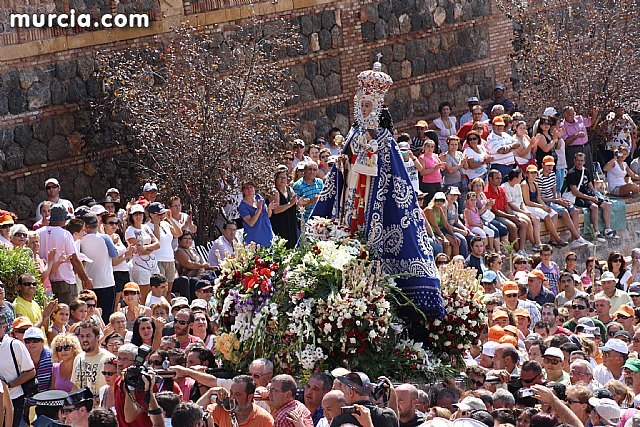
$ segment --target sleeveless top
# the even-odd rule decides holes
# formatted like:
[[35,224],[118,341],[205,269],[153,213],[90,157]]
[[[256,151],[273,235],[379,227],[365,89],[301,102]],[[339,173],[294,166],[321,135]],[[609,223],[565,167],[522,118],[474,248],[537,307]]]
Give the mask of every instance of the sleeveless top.
[[52,375],[54,379],[55,377],[55,382],[56,390],[60,390],[68,392],[72,391],[74,384],[70,379],[63,378],[61,374],[60,369],[61,362],[53,363],[52,370]]
[[[297,243],[299,235],[299,222],[296,216],[296,206],[292,205],[289,209],[277,214],[275,212],[271,214],[270,221],[274,234],[275,234],[287,240],[286,247],[290,249],[293,249]],[[286,188],[286,194],[283,194],[280,190],[276,188],[279,197],[278,204],[281,205],[285,205],[289,203],[294,192],[288,185]]]
[[527,182],[527,186],[529,190],[529,198],[531,202],[533,202],[537,203],[538,199],[538,192],[537,188],[534,183],[534,189],[535,187],[536,191],[532,191],[531,189],[531,185],[528,183]]
[[[180,263],[176,262],[176,268],[179,276],[192,277],[201,277],[204,273],[204,269],[188,269],[180,265]],[[199,255],[195,251],[186,249],[182,247],[178,247],[176,250],[176,254],[179,251],[185,252],[189,258],[191,262],[201,263],[203,262]]]
[[[536,151],[536,162],[539,168],[541,168],[543,159],[545,156],[550,155],[555,158],[554,159],[554,160],[557,164],[557,155],[555,151],[555,144],[554,147],[549,150],[548,152],[544,152],[539,146],[537,150]],[[551,142],[552,140],[542,133],[540,133],[545,139],[545,140],[547,144]],[[553,169],[555,172],[555,165]]]
[[446,210],[447,216],[447,222],[452,226],[456,224],[458,217],[457,219],[458,211],[458,206],[457,202],[452,204],[453,209],[449,209],[449,207],[448,206]]

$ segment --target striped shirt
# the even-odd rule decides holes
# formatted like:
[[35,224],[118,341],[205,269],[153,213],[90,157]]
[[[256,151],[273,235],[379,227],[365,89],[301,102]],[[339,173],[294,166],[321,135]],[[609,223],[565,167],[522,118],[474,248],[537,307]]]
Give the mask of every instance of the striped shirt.
[[36,370],[36,374],[38,382],[38,391],[40,392],[49,390],[51,388],[52,376],[52,368],[53,366],[51,356],[52,358],[52,353],[50,349],[44,346],[38,362],[35,366]]
[[537,184],[540,192],[540,196],[544,199],[549,199],[554,198],[553,192],[553,188],[555,188],[556,184],[556,178],[555,174],[552,170],[549,175],[546,176],[542,174],[542,171],[540,171],[537,178]]
[[[313,198],[321,192],[323,188],[323,181],[318,178],[314,178],[314,181],[310,184],[305,181],[304,178],[301,178],[293,184],[293,189],[299,198],[305,197],[311,199]],[[304,220],[307,221],[311,215],[314,207],[315,207],[315,203],[305,208]]]

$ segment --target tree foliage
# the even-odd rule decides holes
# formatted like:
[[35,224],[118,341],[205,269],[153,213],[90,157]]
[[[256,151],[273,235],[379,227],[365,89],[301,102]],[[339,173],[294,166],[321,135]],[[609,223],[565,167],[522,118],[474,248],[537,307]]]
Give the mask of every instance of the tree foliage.
[[254,20],[251,26],[217,34],[206,29],[185,26],[173,32],[163,44],[120,51],[104,51],[97,54],[98,76],[104,83],[104,97],[97,105],[101,120],[121,121],[130,137],[124,140],[134,153],[140,178],[158,182],[164,194],[178,194],[199,225],[199,238],[204,239],[214,234],[213,221],[220,208],[227,204],[231,192],[245,179],[253,180],[258,188],[264,189],[271,184],[273,167],[279,162],[292,136],[293,121],[283,113],[285,104],[291,97],[287,91],[288,71],[276,62],[285,55],[288,49],[298,49],[297,34],[291,26],[283,21],[265,23]]
[[498,5],[512,21],[514,26],[514,53],[512,57],[514,70],[514,85],[519,91],[525,111],[540,112],[547,106],[575,105],[579,111],[587,111],[588,107],[596,105],[606,112],[618,103],[632,109],[637,103],[637,95],[640,91],[640,75],[637,71],[640,66],[640,2],[633,0],[551,0],[537,1],[515,0],[498,0]]

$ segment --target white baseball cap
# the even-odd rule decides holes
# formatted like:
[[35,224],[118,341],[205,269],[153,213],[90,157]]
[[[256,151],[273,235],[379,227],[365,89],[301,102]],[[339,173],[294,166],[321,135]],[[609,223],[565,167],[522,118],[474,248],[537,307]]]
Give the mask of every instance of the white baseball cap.
[[629,352],[627,345],[624,341],[616,338],[612,338],[607,341],[605,345],[598,348],[602,351],[615,351],[622,354],[628,354]]
[[44,340],[44,335],[41,329],[42,328],[30,327],[25,332],[23,338],[23,340],[34,338],[37,339]]
[[602,421],[609,425],[613,426],[618,424],[620,420],[620,408],[618,404],[613,400],[607,398],[599,399],[595,397],[590,397],[588,402],[594,409],[600,417]]
[[488,341],[482,345],[482,354],[490,357],[494,357],[495,351],[496,346],[497,347],[498,343],[494,341]]
[[156,184],[147,182],[148,183],[145,183],[143,188],[143,192],[154,191],[158,191],[158,188]]
[[50,178],[45,181],[45,187],[49,184],[59,185],[59,181],[57,179],[53,178]]
[[460,402],[452,405],[463,411],[476,410],[486,410],[486,406],[482,400],[476,397],[467,396]]
[[544,356],[548,356],[555,357],[561,359],[564,363],[564,353],[559,348],[555,347],[550,347],[545,350],[544,355]]

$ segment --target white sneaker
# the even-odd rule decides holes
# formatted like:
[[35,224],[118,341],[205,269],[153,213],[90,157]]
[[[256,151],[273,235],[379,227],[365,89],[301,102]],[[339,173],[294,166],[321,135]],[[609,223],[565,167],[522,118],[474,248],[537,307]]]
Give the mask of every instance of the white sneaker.
[[601,243],[607,242],[606,241],[606,240],[599,231],[595,236],[597,241]]
[[522,249],[516,252],[517,254],[522,256],[526,258],[529,258],[530,256],[529,254]]
[[572,249],[577,249],[587,245],[590,242],[588,242],[584,239],[581,237],[571,242],[570,247]]

